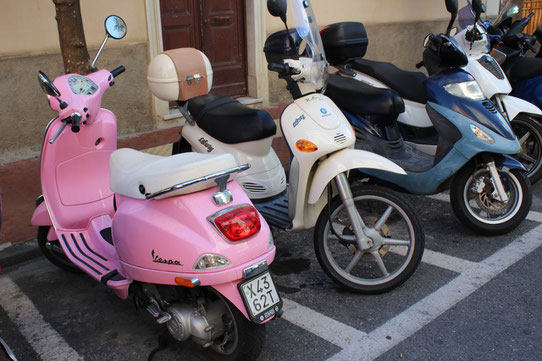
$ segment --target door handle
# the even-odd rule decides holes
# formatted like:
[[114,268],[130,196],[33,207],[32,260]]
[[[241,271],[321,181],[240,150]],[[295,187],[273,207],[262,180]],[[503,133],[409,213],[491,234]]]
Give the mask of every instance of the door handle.
[[231,21],[232,17],[230,16],[215,16],[214,19],[215,22],[224,21]]

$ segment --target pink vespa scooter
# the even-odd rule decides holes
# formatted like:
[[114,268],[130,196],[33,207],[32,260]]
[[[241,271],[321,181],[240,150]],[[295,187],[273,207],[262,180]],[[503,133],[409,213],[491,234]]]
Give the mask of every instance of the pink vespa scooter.
[[[102,95],[114,84],[114,78],[126,70],[122,66],[111,71],[99,70],[85,76],[70,74],[60,76],[52,83],[43,73],[39,73],[40,84],[48,96],[50,105],[59,114],[47,126],[41,157],[41,181],[43,197],[32,218],[32,224],[39,226],[38,241],[45,254],[53,263],[67,270],[81,270],[110,288],[122,299],[133,298],[138,306],[144,306],[179,342],[191,339],[208,351],[212,357],[221,360],[254,360],[261,350],[265,332],[264,324],[281,312],[282,303],[267,267],[274,259],[275,249],[269,228],[238,184],[229,178],[232,174],[245,170],[248,166],[238,166],[231,155],[206,155],[190,153],[167,157],[155,156],[129,149],[116,150],[117,122],[113,112],[100,108]],[[127,33],[124,21],[116,16],[109,16],[105,22],[107,35],[102,48],[109,37],[120,39]],[[186,86],[190,92],[190,84],[180,84],[179,98]],[[72,131],[64,131],[69,124]]]

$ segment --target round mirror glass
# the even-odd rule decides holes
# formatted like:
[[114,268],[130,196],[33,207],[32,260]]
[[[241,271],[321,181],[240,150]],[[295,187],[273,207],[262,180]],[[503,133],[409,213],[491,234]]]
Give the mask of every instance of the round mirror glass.
[[43,92],[51,96],[58,97],[61,95],[59,91],[50,80],[43,72],[39,71],[38,74],[38,78],[40,85],[41,88]]
[[106,18],[105,23],[105,27],[107,34],[111,37],[115,39],[121,39],[126,36],[127,30],[126,24],[123,19],[115,15],[111,15]]

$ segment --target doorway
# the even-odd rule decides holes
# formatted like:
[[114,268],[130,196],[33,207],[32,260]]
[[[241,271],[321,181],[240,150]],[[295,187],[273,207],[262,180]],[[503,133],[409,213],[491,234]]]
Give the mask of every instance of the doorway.
[[211,92],[228,96],[247,96],[247,60],[245,16],[245,0],[160,0],[160,12],[163,50],[182,47],[193,47],[204,52],[210,60],[213,70],[213,87]]

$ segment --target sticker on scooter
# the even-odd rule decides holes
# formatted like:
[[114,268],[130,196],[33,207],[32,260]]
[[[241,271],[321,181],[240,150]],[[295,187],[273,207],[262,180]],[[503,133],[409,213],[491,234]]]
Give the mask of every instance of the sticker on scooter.
[[207,152],[211,153],[214,149],[213,147],[205,138],[201,137],[201,138],[197,140],[205,147],[207,148]]
[[327,117],[332,115],[332,113],[331,113],[325,108],[321,108],[320,111],[322,113],[322,117]]
[[183,266],[179,261],[175,260],[170,260],[164,259],[158,256],[153,249],[151,253],[153,260],[153,262],[158,263],[160,263],[172,265]]
[[302,120],[306,119],[306,118],[305,114],[302,114],[301,116],[296,119],[295,120],[293,124],[294,129],[301,121]]

